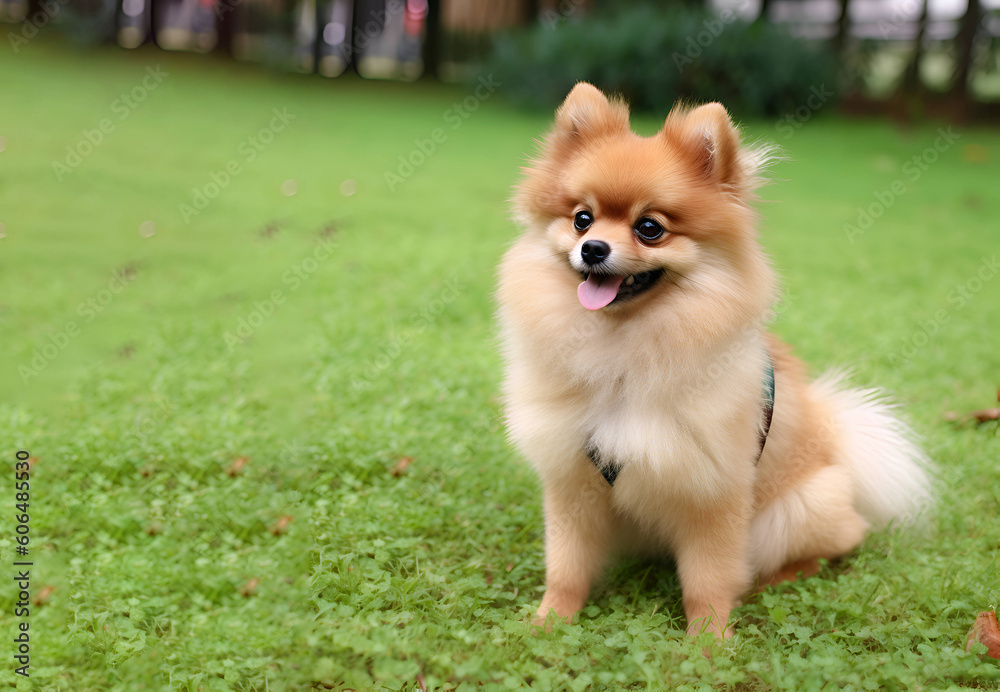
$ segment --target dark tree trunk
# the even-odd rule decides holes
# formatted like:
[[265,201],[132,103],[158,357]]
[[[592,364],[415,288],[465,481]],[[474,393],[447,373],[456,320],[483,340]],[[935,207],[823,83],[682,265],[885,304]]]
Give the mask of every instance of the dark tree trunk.
[[904,71],[898,88],[899,94],[903,96],[912,95],[923,95],[923,86],[920,74],[920,67],[924,52],[924,43],[928,22],[928,0],[922,0],[921,13],[918,22],[918,28],[911,57]]
[[[234,0],[216,0],[215,9],[218,38],[216,46],[216,50],[230,56],[232,55],[232,46],[236,25],[236,12],[234,4]],[[153,35],[155,36],[156,27],[154,14],[153,29]]]
[[956,63],[950,90],[951,94],[961,106],[967,106],[970,101],[969,80],[974,47],[982,15],[980,0],[968,0],[967,9],[961,20],[959,31],[956,37],[956,49],[955,53]]
[[525,23],[530,25],[538,21],[541,10],[538,0],[527,0],[524,2],[525,14]]
[[832,42],[834,51],[838,55],[842,55],[846,47],[849,38],[850,28],[849,0],[838,0],[840,10],[835,33]]
[[772,0],[761,0],[761,5],[760,10],[755,22],[762,23],[770,21],[770,13]]
[[430,0],[426,17],[423,52],[425,75],[435,78],[439,78],[442,41],[441,10],[440,0]]

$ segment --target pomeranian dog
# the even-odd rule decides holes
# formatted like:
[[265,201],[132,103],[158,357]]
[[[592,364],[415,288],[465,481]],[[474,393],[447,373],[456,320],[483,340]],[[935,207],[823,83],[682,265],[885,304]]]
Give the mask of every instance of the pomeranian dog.
[[536,468],[544,487],[546,590],[534,620],[542,623],[551,613],[570,619],[584,604],[596,578],[614,554],[672,554],[677,567],[689,632],[731,636],[730,611],[750,589],[818,572],[820,559],[842,556],[859,545],[868,530],[911,522],[932,502],[929,461],[877,390],[848,389],[839,373],[808,381],[804,367],[764,326],[777,295],[775,275],[759,243],[752,204],[770,150],[746,146],[722,105],[674,108],[659,134],[643,138],[631,131],[627,106],[580,82],[557,111],[555,123],[515,191],[514,214],[526,231],[504,256],[499,273],[499,318],[506,368],[504,403],[509,437]]

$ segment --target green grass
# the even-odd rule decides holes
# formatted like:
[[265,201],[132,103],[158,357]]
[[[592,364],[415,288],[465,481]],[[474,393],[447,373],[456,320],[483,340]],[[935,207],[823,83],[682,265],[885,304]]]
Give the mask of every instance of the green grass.
[[[882,384],[895,393],[941,468],[941,503],[929,534],[873,535],[855,555],[808,580],[756,595],[735,611],[738,635],[707,658],[685,634],[677,580],[668,565],[629,562],[613,569],[594,593],[579,622],[533,637],[526,622],[541,596],[544,579],[540,494],[532,472],[504,442],[496,398],[501,375],[491,314],[495,264],[515,233],[506,208],[511,183],[548,116],[517,113],[491,97],[455,130],[445,118],[466,93],[443,87],[282,76],[222,61],[146,50],[78,52],[38,39],[0,58],[0,224],[0,394],[0,452],[10,470],[18,448],[38,457],[30,485],[32,592],[55,586],[47,603],[31,608],[32,676],[18,687],[53,690],[399,688],[476,689],[482,683],[564,689],[620,686],[759,690],[1000,688],[999,664],[964,652],[966,633],[978,611],[998,607],[1000,472],[996,426],[954,428],[941,416],[992,405],[1000,380],[1000,277],[984,282],[963,306],[951,294],[1000,249],[1000,133],[969,129],[914,183],[903,174],[905,162],[935,142],[933,124],[902,133],[883,122],[846,122],[822,111],[786,140],[772,123],[747,123],[748,135],[777,141],[791,158],[773,172],[783,181],[764,190],[762,236],[783,276],[788,304],[774,327],[816,369],[853,364],[859,384]],[[111,104],[158,62],[170,74],[77,168],[58,182],[51,166],[104,118],[117,118]],[[189,225],[178,210],[268,122],[275,107],[296,117]],[[5,679],[13,680],[13,474],[7,470],[0,535],[0,651]],[[908,188],[867,232],[849,243],[843,227],[899,177]],[[391,193],[383,175],[440,126],[448,139]],[[66,344],[25,382],[20,375],[51,337]],[[114,270],[132,277],[118,294],[105,293]],[[225,472],[240,455],[250,458],[241,476]],[[389,472],[403,456],[414,460],[398,478]],[[285,534],[268,531],[284,515],[293,517]],[[284,196],[280,186],[292,178],[298,194]]]

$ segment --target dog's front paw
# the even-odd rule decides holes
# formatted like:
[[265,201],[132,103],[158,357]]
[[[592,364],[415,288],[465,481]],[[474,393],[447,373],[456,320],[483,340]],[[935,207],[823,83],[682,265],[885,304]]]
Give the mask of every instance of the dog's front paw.
[[687,629],[687,634],[692,637],[696,637],[707,631],[713,633],[717,638],[728,639],[734,635],[732,623],[727,623],[715,616],[710,615],[692,620]]
[[561,619],[571,624],[574,615],[582,608],[585,598],[576,594],[555,592],[550,588],[546,593],[539,607],[531,620],[532,625],[539,627],[544,627],[546,632],[551,630],[553,619]]
[[547,633],[551,631],[555,621],[562,618],[553,610],[547,607],[540,606],[531,618],[531,625],[536,628],[542,629]]

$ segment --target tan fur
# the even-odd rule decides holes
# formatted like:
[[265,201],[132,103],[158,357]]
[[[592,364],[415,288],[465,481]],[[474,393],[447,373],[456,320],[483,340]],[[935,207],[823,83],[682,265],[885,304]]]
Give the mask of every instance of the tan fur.
[[[630,130],[626,105],[608,99],[591,85],[579,84],[556,114],[556,123],[517,190],[514,213],[527,230],[504,257],[500,270],[499,313],[506,362],[505,403],[509,436],[536,468],[544,485],[547,590],[536,615],[570,617],[585,604],[592,584],[616,550],[670,552],[676,558],[690,633],[707,629],[727,637],[730,611],[758,579],[767,583],[821,559],[844,555],[860,543],[869,524],[852,506],[859,463],[849,457],[838,422],[844,413],[812,388],[801,365],[761,324],[776,295],[775,276],[758,242],[751,203],[766,152],[746,148],[720,104],[674,110],[659,134],[643,139]],[[642,295],[590,312],[576,298],[582,273],[570,261],[587,238],[609,243],[617,272],[623,276],[665,267],[667,275]],[[769,353],[774,365],[777,391],[773,421],[762,458],[756,463],[762,419],[762,383]],[[640,217],[653,218],[669,232],[656,242],[641,243],[631,229]],[[601,462],[618,464],[622,470],[612,489],[586,455],[589,447],[599,450]],[[583,208],[593,213],[594,223],[584,234],[573,228],[574,214]]]

